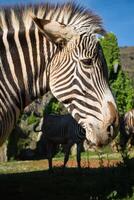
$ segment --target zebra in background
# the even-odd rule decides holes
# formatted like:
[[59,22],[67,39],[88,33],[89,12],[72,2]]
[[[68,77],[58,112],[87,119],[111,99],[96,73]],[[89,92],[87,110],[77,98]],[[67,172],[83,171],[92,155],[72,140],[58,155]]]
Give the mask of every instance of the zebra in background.
[[51,172],[52,168],[52,160],[54,147],[61,144],[64,145],[64,151],[65,155],[64,158],[64,162],[63,167],[65,168],[66,165],[68,161],[71,148],[75,143],[77,146],[77,152],[76,156],[77,160],[77,164],[78,168],[81,168],[81,153],[83,145],[83,143],[86,138],[85,131],[76,121],[70,114],[62,115],[50,114],[46,114],[43,118],[40,123],[41,124],[41,128],[39,130],[38,125],[38,124],[35,125],[34,130],[36,132],[37,132],[41,131],[42,133],[41,137],[43,141],[40,142],[46,146],[47,156],[49,165],[49,169]]
[[120,145],[123,149],[125,148],[127,143],[129,143],[129,145],[130,149],[133,144],[134,146],[134,109],[131,110],[125,113],[123,118],[121,119],[120,128]]
[[116,135],[118,124],[118,114],[114,98],[109,87],[107,67],[101,47],[96,37],[96,33],[101,35],[105,32],[102,26],[101,19],[90,11],[70,3],[58,5],[45,4],[24,6],[6,7],[0,8],[0,145],[5,141],[10,133],[24,108],[34,100],[44,95],[47,91],[51,90],[54,96],[67,107],[68,110],[76,120],[86,131],[86,138],[96,146],[101,146],[110,142]]

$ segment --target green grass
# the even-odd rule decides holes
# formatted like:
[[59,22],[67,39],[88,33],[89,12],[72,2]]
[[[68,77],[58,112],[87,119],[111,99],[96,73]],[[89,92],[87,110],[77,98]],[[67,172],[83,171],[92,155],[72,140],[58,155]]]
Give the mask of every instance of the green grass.
[[[122,161],[122,158],[121,153],[117,152],[114,153],[109,146],[105,146],[107,147],[102,148],[100,152],[100,150],[98,151],[91,151],[83,152],[81,153],[82,159],[89,160],[87,159],[91,160],[102,159],[114,160],[118,160]],[[59,160],[63,161],[64,157],[64,153],[59,153],[55,156],[54,160]],[[129,157],[132,158],[134,157],[134,148],[130,151],[129,152]],[[70,160],[75,160],[76,158],[76,156],[75,155],[71,156],[73,155],[70,155]]]
[[12,174],[23,173],[27,172],[40,171],[42,169],[43,171],[44,167],[43,169],[43,165],[41,169],[40,165],[35,164],[38,162],[41,162],[39,161],[10,161],[12,162],[8,162],[0,163],[0,174]]

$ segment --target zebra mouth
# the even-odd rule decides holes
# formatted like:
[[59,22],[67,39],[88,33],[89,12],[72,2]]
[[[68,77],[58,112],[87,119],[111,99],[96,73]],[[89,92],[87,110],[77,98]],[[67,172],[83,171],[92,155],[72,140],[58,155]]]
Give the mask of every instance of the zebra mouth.
[[96,144],[90,141],[86,138],[86,142],[88,146],[89,151],[90,149],[94,150],[98,149],[97,148]]

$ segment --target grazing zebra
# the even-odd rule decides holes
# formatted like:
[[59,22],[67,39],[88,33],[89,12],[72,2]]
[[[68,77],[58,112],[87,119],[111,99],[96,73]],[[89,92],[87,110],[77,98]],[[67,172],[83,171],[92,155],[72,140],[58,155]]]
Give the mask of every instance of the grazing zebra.
[[96,35],[104,33],[100,18],[91,12],[71,3],[60,5],[54,5],[48,4],[8,7],[4,7],[0,8],[0,145],[4,142],[10,133],[24,108],[37,98],[43,95],[48,91],[51,90],[54,96],[67,107],[68,110],[76,120],[86,131],[86,138],[97,146],[105,145],[115,137],[118,124],[118,114],[114,98],[109,87],[107,67],[102,50]]
[[125,113],[124,117],[121,119],[120,132],[120,146],[123,148],[125,148],[127,143],[128,143],[129,140],[129,146],[132,147],[130,146],[134,145],[134,109],[131,110]]
[[63,167],[65,167],[68,161],[71,147],[76,143],[77,145],[77,155],[76,153],[77,159],[77,164],[79,169],[81,166],[80,161],[81,163],[81,152],[84,140],[86,139],[85,135],[85,131],[76,121],[70,114],[63,115],[49,114],[50,115],[45,115],[41,123],[41,128],[39,131],[37,128],[38,124],[34,127],[34,131],[36,132],[41,131],[43,135],[44,144],[46,145],[47,154],[48,158],[49,168],[50,172],[52,169],[52,162],[53,150],[55,146],[56,145],[63,144],[65,148],[65,152],[64,163]]

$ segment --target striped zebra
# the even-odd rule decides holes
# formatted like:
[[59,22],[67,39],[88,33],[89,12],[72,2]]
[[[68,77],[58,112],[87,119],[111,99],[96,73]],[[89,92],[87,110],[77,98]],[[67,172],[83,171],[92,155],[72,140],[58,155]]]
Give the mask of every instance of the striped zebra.
[[127,143],[129,143],[130,148],[133,144],[134,146],[134,109],[131,110],[125,113],[123,118],[121,119],[120,132],[120,146],[123,148],[125,148]]
[[95,33],[102,34],[105,32],[102,26],[101,19],[90,11],[70,3],[61,5],[54,5],[48,4],[8,7],[4,7],[0,8],[0,145],[5,141],[10,133],[24,108],[34,100],[41,97],[50,90],[57,99],[65,105],[70,113],[76,120],[86,131],[86,135],[87,139],[97,146],[101,146],[108,143],[115,137],[118,124],[118,114],[115,101],[108,84],[108,76],[107,67],[101,47]]
[[48,158],[49,168],[50,172],[52,169],[52,162],[53,150],[55,146],[56,145],[60,145],[60,144],[64,145],[65,155],[64,159],[64,163],[63,167],[65,167],[68,161],[71,147],[75,144],[77,145],[77,152],[76,156],[77,158],[77,162],[78,168],[81,168],[81,152],[83,145],[84,140],[86,139],[85,132],[85,131],[76,121],[70,114],[62,115],[50,114],[48,114],[44,116],[40,123],[41,123],[41,127],[39,130],[38,125],[38,124],[35,125],[34,130],[36,132],[37,132],[41,131],[42,133],[41,137],[43,141],[41,141],[46,147],[47,154]]

